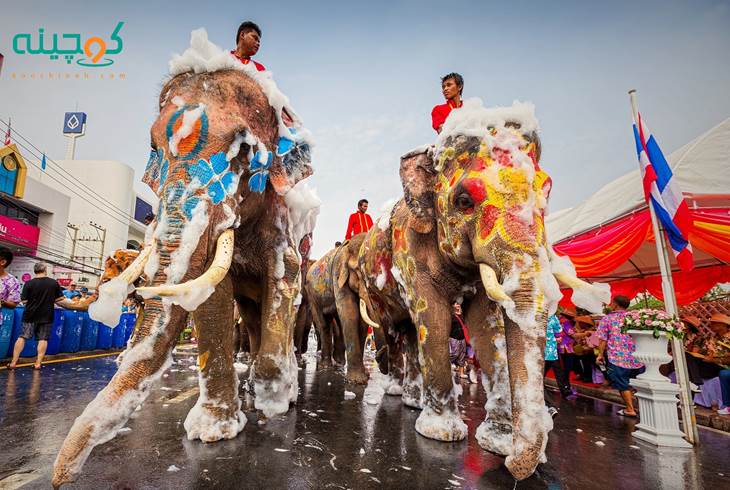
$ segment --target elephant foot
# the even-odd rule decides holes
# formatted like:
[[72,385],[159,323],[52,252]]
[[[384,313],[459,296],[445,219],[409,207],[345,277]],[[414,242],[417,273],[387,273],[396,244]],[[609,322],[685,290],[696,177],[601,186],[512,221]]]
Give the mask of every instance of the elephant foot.
[[[225,404],[216,404],[209,401],[202,401],[202,396],[190,411],[184,423],[184,426],[189,440],[199,439],[203,442],[214,442],[226,439],[232,439],[236,437],[238,433],[242,431],[247,421],[243,412],[238,409],[234,411],[229,410]],[[240,405],[239,401],[236,405]]]
[[318,365],[319,369],[330,369],[334,366],[333,365],[330,359],[328,358],[323,357],[320,361]]
[[369,380],[369,376],[367,372],[363,370],[356,370],[348,369],[345,378],[345,382],[352,384],[366,385]]
[[475,437],[479,445],[484,449],[490,452],[503,456],[507,456],[511,453],[512,447],[512,430],[510,424],[504,423],[494,422],[490,420],[484,420],[477,429]]
[[458,412],[455,412],[445,408],[441,414],[436,413],[430,406],[425,406],[423,410],[416,421],[415,427],[417,432],[425,437],[436,440],[450,442],[464,440],[467,436],[468,430],[466,425],[462,420]]
[[294,353],[290,351],[290,356],[273,357],[260,355],[254,364],[252,376],[255,395],[254,407],[263,413],[265,417],[269,418],[286,413],[289,408],[290,403],[296,402],[298,395],[298,370]]

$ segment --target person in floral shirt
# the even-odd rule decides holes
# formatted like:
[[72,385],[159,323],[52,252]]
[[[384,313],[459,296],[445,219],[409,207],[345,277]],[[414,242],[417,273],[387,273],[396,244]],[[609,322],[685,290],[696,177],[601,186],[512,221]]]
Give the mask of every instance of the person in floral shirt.
[[15,308],[20,301],[20,297],[21,287],[19,281],[5,270],[12,263],[13,257],[11,250],[6,247],[0,247],[0,306],[11,308]]
[[[624,296],[616,296],[611,304],[612,312],[601,319],[597,328],[597,333],[600,340],[597,364],[606,364],[606,374],[613,387],[619,391],[626,405],[625,409],[619,410],[619,415],[630,417],[636,417],[629,380],[636,377],[644,371],[644,366],[633,358],[635,347],[634,342],[630,335],[621,332],[621,328],[630,300]],[[603,357],[607,354],[608,361]]]

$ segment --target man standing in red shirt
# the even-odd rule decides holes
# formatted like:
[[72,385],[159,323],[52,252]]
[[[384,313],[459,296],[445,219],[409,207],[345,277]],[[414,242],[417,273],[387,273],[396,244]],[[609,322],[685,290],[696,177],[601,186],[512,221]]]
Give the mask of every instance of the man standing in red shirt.
[[361,199],[358,203],[358,211],[350,215],[346,233],[345,240],[348,240],[357,234],[367,232],[372,228],[373,224],[372,218],[366,212],[368,208],[368,201],[365,199]]
[[267,69],[261,64],[251,58],[258,52],[260,47],[261,31],[258,25],[250,21],[244,21],[239,27],[236,39],[236,49],[230,52],[244,64],[253,63],[258,71],[264,71]]
[[459,73],[450,73],[442,77],[442,92],[446,100],[445,104],[435,106],[432,111],[432,127],[439,134],[448,116],[453,109],[460,108],[463,104],[461,97],[463,90],[464,83],[463,78]]

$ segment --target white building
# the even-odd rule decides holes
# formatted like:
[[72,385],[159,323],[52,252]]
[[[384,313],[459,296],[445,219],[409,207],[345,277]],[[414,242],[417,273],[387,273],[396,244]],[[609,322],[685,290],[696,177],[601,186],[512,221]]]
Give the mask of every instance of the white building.
[[[144,221],[146,214],[156,211],[157,206],[151,191],[149,197],[142,198],[134,191],[135,171],[123,162],[107,160],[62,160],[47,163],[45,170],[41,170],[40,162],[19,161],[14,176],[11,161],[6,165],[3,154],[10,154],[14,144],[0,149],[0,201],[0,244],[11,247],[18,252],[9,270],[22,280],[31,277],[33,264],[40,259],[53,265],[53,276],[65,284],[70,278],[80,285],[95,287],[104,259],[117,249],[136,248],[143,242],[145,229]],[[26,172],[18,172],[24,163]],[[11,181],[14,177],[15,190]]]

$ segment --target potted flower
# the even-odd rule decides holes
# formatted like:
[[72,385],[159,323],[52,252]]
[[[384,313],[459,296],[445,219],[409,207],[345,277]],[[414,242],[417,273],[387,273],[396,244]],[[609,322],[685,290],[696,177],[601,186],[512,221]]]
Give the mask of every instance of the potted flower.
[[659,373],[659,366],[671,360],[671,356],[667,353],[667,339],[682,339],[684,335],[684,325],[680,320],[664,311],[653,309],[640,309],[627,312],[623,321],[622,332],[630,334],[636,345],[634,356],[636,360],[643,363],[646,367],[646,372],[640,376],[641,379],[663,381],[668,379]]

